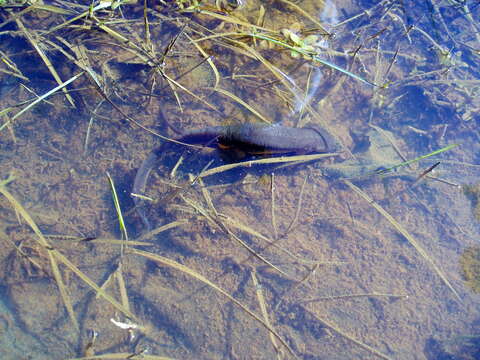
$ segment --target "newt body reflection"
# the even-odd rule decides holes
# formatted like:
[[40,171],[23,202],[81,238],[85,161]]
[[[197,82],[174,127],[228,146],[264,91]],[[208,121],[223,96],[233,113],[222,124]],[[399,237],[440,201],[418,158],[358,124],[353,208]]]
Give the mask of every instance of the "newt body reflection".
[[[237,125],[208,127],[201,129],[189,131],[176,140],[188,144],[217,148],[223,151],[242,152],[249,155],[293,154],[323,153],[328,151],[329,146],[325,135],[319,130],[311,128],[295,128],[276,125],[269,125],[253,123],[246,123]],[[132,193],[142,194],[145,189],[149,174],[156,166],[167,144],[163,145],[153,150],[141,165],[135,177]],[[148,222],[144,215],[139,211],[143,221],[148,227]],[[134,196],[134,201],[139,210],[139,199]]]

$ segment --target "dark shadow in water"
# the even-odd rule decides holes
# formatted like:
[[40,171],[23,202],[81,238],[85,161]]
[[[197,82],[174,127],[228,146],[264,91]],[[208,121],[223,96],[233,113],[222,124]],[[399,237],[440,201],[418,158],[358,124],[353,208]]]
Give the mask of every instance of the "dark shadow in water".
[[[26,350],[41,356],[51,353],[50,347],[52,344],[51,342],[59,332],[55,332],[46,338],[44,334],[36,333],[25,323],[23,319],[19,314],[19,308],[11,301],[11,297],[9,294],[9,288],[5,286],[0,286],[0,293],[5,294],[2,298],[3,305],[10,310],[9,313],[14,320],[15,327],[12,329],[7,329],[15,332],[21,335],[17,340],[17,349],[27,345],[24,342],[28,341],[30,349]],[[57,344],[66,343],[71,350],[74,346],[64,338],[57,338],[59,342]],[[37,281],[39,282],[43,282],[48,285],[51,280],[45,279]],[[44,329],[47,332],[52,329]],[[8,316],[6,313],[4,316]]]
[[[478,332],[471,334],[454,334],[450,339],[439,340],[432,337],[426,341],[425,350],[425,355],[428,360],[475,360],[480,359],[480,336]],[[478,330],[480,322],[480,319],[473,322],[473,328]]]
[[[172,193],[181,193],[190,187],[187,174],[197,175],[207,168],[209,169],[228,164],[259,159],[259,156],[248,156],[243,153],[208,149],[190,149],[183,146],[171,143],[164,143],[163,145],[153,150],[157,155],[156,165],[149,176],[144,194],[155,194],[155,200],[161,205],[140,201],[141,207],[144,207],[152,219],[161,219],[161,221],[157,221],[156,226],[160,224],[164,224],[168,222],[168,216],[163,209],[168,202],[172,200]],[[270,174],[274,171],[280,175],[293,175],[299,170],[303,169],[308,165],[302,164],[290,166],[278,170],[278,164],[255,165],[251,167],[238,167],[203,179],[206,186],[235,184],[241,181],[248,173],[259,177],[266,174]],[[173,181],[169,178],[169,173],[174,167],[181,155],[184,159],[178,169],[175,181],[177,185],[186,189],[172,188],[164,187],[164,194],[160,193],[150,185],[152,179],[156,176],[167,182]],[[130,189],[134,182],[135,176],[129,178]],[[126,202],[131,205],[131,210],[134,206],[132,201]],[[129,191],[121,191],[125,196]],[[139,225],[140,229],[146,226]]]
[[[178,324],[174,316],[171,315],[167,309],[162,309],[156,304],[152,302],[142,294],[132,291],[129,294],[132,300],[131,302],[135,307],[134,312],[140,314],[145,314],[146,316],[156,328],[161,330],[167,333],[171,339],[174,339],[176,345],[193,350],[195,350],[195,342],[189,335],[189,331],[192,329],[184,329],[181,324]],[[160,346],[165,346],[162,343],[155,341],[155,338],[150,340]]]
[[277,313],[279,323],[287,325],[292,328],[303,334],[305,333],[309,333],[316,338],[319,339],[328,335],[324,330],[324,326],[317,320],[315,316],[302,306],[297,304],[282,305]]

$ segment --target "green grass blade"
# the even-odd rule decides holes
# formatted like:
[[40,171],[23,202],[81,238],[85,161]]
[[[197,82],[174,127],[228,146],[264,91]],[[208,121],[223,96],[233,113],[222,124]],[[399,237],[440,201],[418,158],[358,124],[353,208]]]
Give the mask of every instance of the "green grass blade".
[[430,157],[441,153],[450,150],[460,145],[458,144],[452,144],[447,146],[440,149],[434,151],[428,154],[420,156],[416,158],[406,161],[400,163],[389,168],[380,170],[375,172],[375,174],[380,175],[390,172],[396,169],[401,167],[410,165],[411,164]]
[[328,61],[321,59],[316,52],[308,51],[303,49],[299,47],[292,46],[285,42],[261,34],[251,33],[249,35],[254,38],[256,38],[271,42],[275,44],[288,49],[296,52],[310,58],[315,61],[332,68],[351,77],[364,83],[372,86],[376,86],[375,84],[347,70],[343,68]]
[[[126,247],[126,242],[128,242],[128,235],[126,227],[124,221],[119,201],[113,180],[108,172],[106,173],[107,177],[110,187],[117,215],[117,216],[119,223],[120,230],[125,241],[125,245]],[[123,253],[123,247],[122,249],[122,255]]]

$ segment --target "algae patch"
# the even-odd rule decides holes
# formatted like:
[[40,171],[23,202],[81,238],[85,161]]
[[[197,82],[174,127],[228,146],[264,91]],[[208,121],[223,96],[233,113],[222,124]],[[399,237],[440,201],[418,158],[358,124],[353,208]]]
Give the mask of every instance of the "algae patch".
[[465,195],[469,198],[472,203],[474,215],[476,219],[480,221],[480,200],[479,202],[480,194],[480,184],[476,184],[472,185],[464,185],[463,187],[463,191]]
[[460,265],[463,273],[463,277],[465,281],[467,286],[472,289],[476,293],[480,293],[480,246],[472,246],[466,248],[463,252],[460,258]]

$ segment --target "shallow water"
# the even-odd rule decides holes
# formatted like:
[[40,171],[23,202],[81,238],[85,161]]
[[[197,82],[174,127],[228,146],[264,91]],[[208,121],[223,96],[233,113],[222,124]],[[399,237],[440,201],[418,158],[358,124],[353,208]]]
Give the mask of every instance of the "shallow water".
[[[480,152],[478,106],[479,2],[435,1],[424,2],[310,1],[295,3],[312,18],[285,2],[250,2],[231,13],[236,21],[296,34],[300,39],[317,35],[313,48],[318,57],[378,86],[373,86],[340,71],[320,65],[265,40],[236,37],[197,41],[219,70],[216,91],[216,75],[207,61],[195,67],[204,57],[186,36],[196,39],[213,34],[247,30],[209,14],[179,14],[177,10],[157,5],[149,10],[150,36],[158,59],[189,18],[188,25],[165,56],[163,71],[191,92],[187,93],[158,76],[152,81],[153,67],[142,65],[148,55],[99,29],[69,28],[45,36],[56,44],[61,40],[82,44],[90,65],[105,83],[109,100],[149,130],[174,138],[182,131],[238,121],[268,121],[288,126],[322,126],[335,141],[334,155],[316,162],[281,168],[272,165],[241,168],[188,182],[188,172],[197,177],[212,159],[209,169],[242,159],[240,154],[167,145],[144,193],[156,200],[144,206],[153,229],[172,223],[171,229],[151,234],[136,213],[130,193],[136,171],[152,149],[165,142],[128,121],[97,92],[85,75],[69,86],[75,110],[60,91],[0,130],[0,174],[16,176],[5,188],[29,214],[47,241],[46,248],[4,195],[0,204],[0,307],[0,358],[67,359],[96,354],[146,354],[178,359],[294,359],[280,339],[301,359],[474,359],[479,357],[480,286],[479,199]],[[1,111],[10,106],[40,95],[57,86],[39,57],[32,63],[32,45],[15,32],[20,24],[12,22],[0,29],[0,49],[30,81],[0,71]],[[118,302],[117,309],[104,299],[98,299],[91,287],[63,263],[59,267],[79,328],[75,329],[60,294],[49,255],[56,250]],[[141,5],[121,6],[128,23],[105,22],[136,44],[145,44],[143,10]],[[110,241],[122,238],[106,172],[114,181],[130,241],[149,242],[132,247],[153,254],[149,259]],[[63,22],[61,15],[35,11],[21,19],[29,31],[50,29]],[[46,43],[49,56],[64,82],[81,70]],[[176,262],[202,275],[225,292],[164,263],[158,255]],[[377,172],[454,144],[458,147],[381,174]],[[259,316],[259,322],[227,297],[226,293]],[[3,124],[25,105],[4,113]],[[276,335],[271,337],[265,327],[265,316]],[[290,34],[289,46],[302,45]],[[185,159],[171,175],[180,154]],[[323,36],[318,24],[335,36]],[[87,8],[71,7],[77,15]],[[92,331],[99,334],[90,347]],[[168,19],[175,15],[181,25]],[[363,198],[355,187],[369,195]]]

